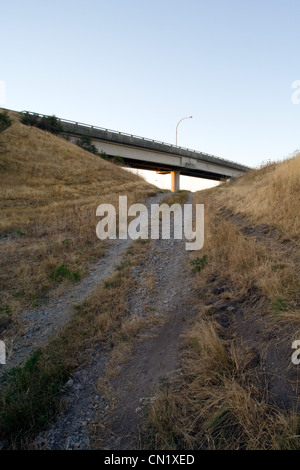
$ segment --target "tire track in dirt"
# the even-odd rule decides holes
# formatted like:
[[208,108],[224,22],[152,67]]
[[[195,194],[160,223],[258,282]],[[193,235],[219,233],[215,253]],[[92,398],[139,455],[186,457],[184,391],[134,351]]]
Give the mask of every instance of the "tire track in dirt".
[[[255,358],[257,374],[268,403],[276,404],[279,408],[299,410],[298,390],[299,376],[298,368],[291,361],[292,352],[291,345],[296,333],[300,333],[297,322],[285,321],[269,313],[269,303],[257,286],[253,285],[246,298],[241,298],[230,304],[231,312],[226,311],[229,304],[223,303],[219,304],[216,298],[215,308],[221,320],[220,324],[225,319],[227,323],[226,327],[238,338],[251,348]],[[223,207],[219,211],[219,215],[233,225],[237,227],[246,238],[253,237],[258,245],[263,245],[273,257],[284,263],[285,261],[292,264],[295,274],[299,276],[299,263],[300,259],[299,246],[294,242],[280,238],[276,228],[267,224],[251,225],[242,214],[234,214],[229,208]]]
[[[133,241],[128,238],[127,240],[114,240],[108,247],[105,252],[104,256],[91,266],[90,271],[83,280],[74,284],[61,296],[52,295],[49,301],[39,307],[22,312],[18,316],[18,321],[21,323],[25,333],[22,337],[15,338],[9,346],[9,352],[6,366],[0,369],[0,374],[7,370],[24,362],[29,355],[48,340],[66,324],[73,314],[75,306],[83,301],[101,281],[109,277],[120,263],[125,252]],[[148,199],[146,206],[150,207],[150,204],[159,203],[166,195],[161,193]]]
[[[185,250],[185,240],[152,240],[148,254],[141,264],[132,268],[132,274],[136,281],[136,286],[131,293],[128,301],[129,315],[144,317],[151,315],[158,320],[158,324],[143,333],[135,343],[129,357],[118,366],[118,374],[109,379],[109,399],[100,393],[96,382],[106,377],[106,368],[111,357],[111,350],[98,349],[93,352],[89,365],[77,371],[71,381],[66,384],[66,409],[46,432],[40,434],[34,445],[40,448],[57,449],[139,449],[139,432],[142,421],[141,400],[150,397],[154,397],[161,382],[171,378],[180,371],[180,355],[184,331],[195,316],[198,310],[189,260],[189,252]],[[154,284],[149,292],[145,286],[145,280],[150,277]]]
[[[146,299],[148,306],[164,323],[155,329],[152,336],[136,344],[130,359],[123,365],[118,376],[112,379],[110,384],[116,396],[113,409],[106,417],[107,431],[103,438],[102,446],[107,449],[138,449],[140,444],[138,440],[142,421],[142,404],[154,400],[160,384],[173,378],[180,370],[180,354],[184,332],[198,311],[189,263],[189,257],[184,247],[184,242],[177,240],[160,240],[153,243],[150,255],[143,266],[138,269],[137,277],[148,272],[156,276],[155,287],[152,293]],[[135,295],[130,300],[132,314],[138,315],[140,308],[139,298]]]

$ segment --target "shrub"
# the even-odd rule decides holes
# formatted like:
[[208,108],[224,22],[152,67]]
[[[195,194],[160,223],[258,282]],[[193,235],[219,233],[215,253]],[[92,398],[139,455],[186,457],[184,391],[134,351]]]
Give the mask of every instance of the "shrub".
[[11,126],[12,122],[7,112],[8,111],[3,111],[5,112],[0,113],[0,132],[2,132],[6,129]]
[[27,113],[24,113],[20,120],[21,123],[25,125],[32,126],[39,128],[39,129],[47,131],[54,134],[58,134],[63,131],[63,127],[61,123],[57,117],[53,115],[54,116],[46,116],[40,117],[39,115]]
[[111,162],[112,163],[123,165],[124,163],[124,159],[122,157],[118,156],[110,156],[105,153],[106,152],[101,152],[100,155],[100,157],[106,160]]
[[31,114],[27,112],[25,113],[23,113],[21,118],[20,121],[22,124],[30,126],[34,126],[37,127],[38,119],[39,121],[39,117],[40,116]]
[[77,140],[76,144],[83,149],[94,154],[97,154],[98,152],[96,147],[92,144],[92,140],[90,136],[82,136],[81,138]]
[[52,115],[54,116],[44,116],[38,121],[37,126],[39,128],[43,130],[45,130],[54,134],[58,134],[63,131],[63,127],[61,123],[56,116]]
[[207,262],[207,255],[205,255],[201,258],[197,258],[192,261],[190,263],[193,268],[192,267],[192,272],[194,273],[199,272],[206,266]]

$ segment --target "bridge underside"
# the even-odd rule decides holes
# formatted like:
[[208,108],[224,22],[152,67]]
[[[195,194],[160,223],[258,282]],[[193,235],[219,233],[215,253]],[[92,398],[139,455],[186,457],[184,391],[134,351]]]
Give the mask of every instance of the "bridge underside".
[[[84,138],[94,145],[99,153],[103,153],[112,157],[122,157],[128,166],[139,169],[152,170],[159,172],[171,172],[172,178],[172,191],[179,190],[179,184],[180,174],[190,176],[218,181],[238,177],[250,170],[250,168],[232,161],[226,160],[212,155],[171,144],[133,135],[58,118],[62,128],[59,135],[78,145],[78,141]],[[26,111],[22,112],[33,116],[37,119],[49,118],[49,116],[42,115]]]
[[231,168],[222,164],[218,164],[202,160],[198,158],[173,154],[171,153],[155,151],[154,149],[148,149],[109,143],[93,139],[93,143],[99,151],[111,156],[120,156],[128,166],[139,169],[152,170],[160,172],[171,171],[171,191],[176,193],[180,188],[180,175],[190,176],[218,181],[239,176],[244,173],[235,168]]
[[169,165],[154,164],[150,162],[139,161],[128,158],[124,158],[125,164],[132,168],[147,170],[151,170],[159,172],[166,172],[179,171],[181,175],[195,177],[217,181],[223,180],[224,179],[228,179],[229,177],[225,175],[221,176],[216,174],[205,171],[197,170],[193,170],[181,167],[177,168],[172,167]]
[[[136,141],[127,146],[124,142],[114,142],[92,137],[92,143],[97,149],[98,153],[104,153],[108,156],[115,157],[122,157],[124,161],[129,167],[160,172],[171,172],[171,191],[177,191],[180,187],[180,175],[190,176],[217,181],[234,177],[239,177],[245,172],[236,164],[212,157],[208,158],[204,154],[198,153],[195,155],[188,152],[185,154],[176,153],[177,149],[170,148],[165,145],[161,150],[160,145],[149,145],[149,148],[145,148],[145,141],[142,146],[136,145]],[[64,136],[75,143],[77,141],[77,137],[69,134]]]

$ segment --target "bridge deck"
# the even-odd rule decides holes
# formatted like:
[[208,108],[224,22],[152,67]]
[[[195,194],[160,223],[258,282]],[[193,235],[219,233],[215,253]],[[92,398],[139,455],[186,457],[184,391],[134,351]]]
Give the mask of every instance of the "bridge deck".
[[[181,174],[216,180],[233,176],[238,176],[250,170],[250,168],[235,162],[217,157],[213,155],[151,139],[82,123],[58,118],[63,128],[63,133],[66,137],[77,138],[84,136],[90,137],[99,150],[111,155],[118,155],[123,157],[128,165],[138,168],[160,170],[178,170]],[[41,117],[49,117],[36,113],[25,111],[22,112]]]

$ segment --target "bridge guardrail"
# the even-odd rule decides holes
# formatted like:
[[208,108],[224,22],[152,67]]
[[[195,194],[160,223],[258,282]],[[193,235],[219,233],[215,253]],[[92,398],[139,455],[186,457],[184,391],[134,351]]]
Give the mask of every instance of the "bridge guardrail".
[[[188,148],[156,140],[135,135],[106,128],[104,128],[70,120],[56,117],[57,120],[63,123],[71,124],[86,127],[92,129],[98,130],[115,134],[125,136],[163,145],[183,150],[197,154],[201,153],[201,155],[218,160],[221,162],[226,162],[244,167],[246,169],[251,169],[243,165],[241,165],[236,162],[226,159],[221,158],[214,155]],[[40,117],[51,117],[51,116],[34,112],[24,110],[20,112],[23,114],[28,114]]]

